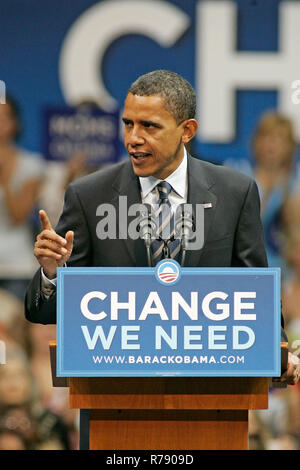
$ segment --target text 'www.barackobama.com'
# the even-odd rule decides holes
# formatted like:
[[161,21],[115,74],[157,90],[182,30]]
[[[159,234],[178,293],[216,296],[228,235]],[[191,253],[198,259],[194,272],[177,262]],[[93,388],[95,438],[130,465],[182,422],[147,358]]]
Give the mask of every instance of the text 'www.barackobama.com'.
[[143,356],[121,355],[120,356],[114,355],[100,355],[94,356],[93,354],[93,362],[96,364],[167,364],[221,364],[236,364],[240,363],[244,364],[245,360],[245,356],[233,355],[223,355],[219,356],[211,355],[190,356],[180,355]]

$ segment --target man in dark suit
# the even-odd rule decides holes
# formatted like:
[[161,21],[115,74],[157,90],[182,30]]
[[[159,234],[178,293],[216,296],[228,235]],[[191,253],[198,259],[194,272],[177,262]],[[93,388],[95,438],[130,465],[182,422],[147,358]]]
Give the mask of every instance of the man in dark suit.
[[[64,211],[54,232],[46,213],[41,210],[40,215],[43,228],[36,241],[34,252],[41,266],[28,289],[26,297],[26,318],[34,323],[56,323],[56,301],[55,288],[56,268],[66,263],[70,266],[143,266],[147,264],[146,250],[142,240],[99,238],[99,206],[109,202],[119,215],[120,205],[120,196],[127,196],[127,206],[140,202],[154,205],[157,200],[157,184],[163,180],[171,186],[169,201],[173,211],[181,203],[204,204],[204,245],[201,249],[187,252],[185,266],[226,267],[267,267],[263,234],[260,218],[260,203],[256,184],[253,180],[228,168],[201,161],[187,154],[185,147],[195,135],[198,127],[195,117],[196,99],[194,91],[190,84],[177,74],[167,71],[154,71],[139,78],[130,88],[126,98],[123,119],[125,144],[130,160],[92,174],[72,183],[66,191]],[[286,379],[287,383],[293,383],[298,379],[295,375],[296,366],[289,369]],[[119,233],[118,219],[115,233]]]

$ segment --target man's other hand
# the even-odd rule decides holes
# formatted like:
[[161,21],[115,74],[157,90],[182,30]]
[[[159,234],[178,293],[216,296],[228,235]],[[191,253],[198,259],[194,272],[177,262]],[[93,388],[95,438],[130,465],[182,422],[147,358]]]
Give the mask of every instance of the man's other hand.
[[280,381],[288,385],[294,385],[299,381],[300,377],[300,359],[295,355],[290,352],[288,354],[288,364],[287,371],[281,376]]

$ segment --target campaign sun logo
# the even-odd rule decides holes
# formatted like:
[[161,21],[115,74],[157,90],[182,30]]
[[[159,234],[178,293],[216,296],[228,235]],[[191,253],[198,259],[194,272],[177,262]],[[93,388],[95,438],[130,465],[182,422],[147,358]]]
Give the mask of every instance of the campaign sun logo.
[[172,260],[163,260],[157,265],[156,276],[159,281],[163,284],[173,284],[179,279],[180,275],[180,265],[176,262]]

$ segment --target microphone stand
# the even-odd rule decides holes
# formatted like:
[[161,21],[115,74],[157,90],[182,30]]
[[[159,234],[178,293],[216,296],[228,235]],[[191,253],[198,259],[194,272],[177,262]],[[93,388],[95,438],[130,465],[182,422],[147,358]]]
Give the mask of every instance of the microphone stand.
[[187,249],[183,249],[182,245],[183,245],[181,240],[181,248],[182,252],[181,253],[181,257],[180,266],[182,266],[183,267],[185,262],[186,250]]
[[148,267],[152,267],[152,260],[151,256],[150,245],[149,246],[146,244],[147,257]]
[[163,241],[164,245],[163,250],[163,259],[171,258],[170,257],[170,252],[168,244],[169,244],[172,239],[172,238],[167,240],[163,240],[161,238],[161,241]]

